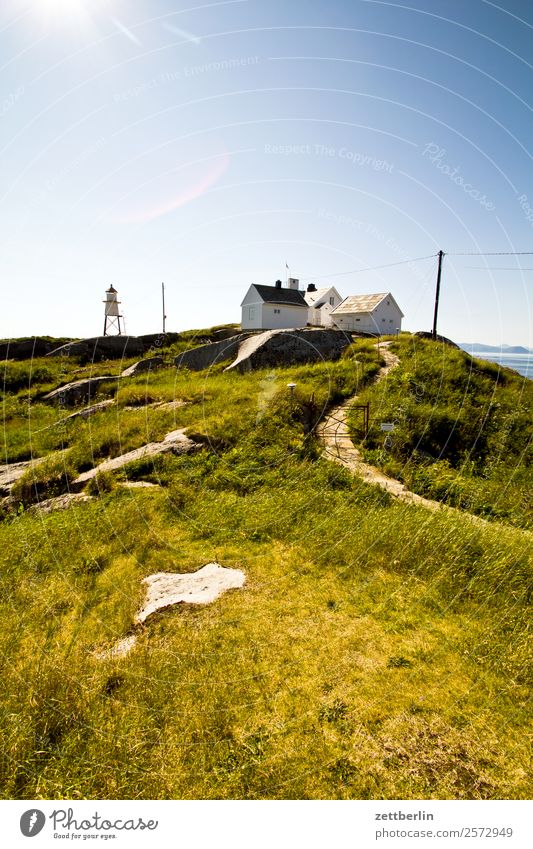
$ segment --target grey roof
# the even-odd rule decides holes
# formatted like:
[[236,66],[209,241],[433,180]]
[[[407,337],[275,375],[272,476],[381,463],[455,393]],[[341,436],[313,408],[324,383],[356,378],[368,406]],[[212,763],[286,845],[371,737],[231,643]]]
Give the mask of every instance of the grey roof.
[[307,304],[302,291],[297,290],[293,290],[285,288],[279,288],[272,286],[253,284],[261,299],[267,303],[283,304],[297,306],[301,306],[307,308]]

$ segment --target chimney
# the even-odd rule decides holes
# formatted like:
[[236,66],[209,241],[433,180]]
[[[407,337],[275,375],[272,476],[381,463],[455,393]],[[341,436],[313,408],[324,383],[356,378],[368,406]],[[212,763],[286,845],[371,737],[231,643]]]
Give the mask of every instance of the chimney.
[[294,290],[298,290],[299,288],[299,279],[289,277],[288,280],[288,288]]
[[281,289],[282,287],[282,281],[280,280],[276,280],[275,284],[275,288],[277,289]]
[[317,290],[315,284],[311,283],[307,286],[307,292],[316,292]]

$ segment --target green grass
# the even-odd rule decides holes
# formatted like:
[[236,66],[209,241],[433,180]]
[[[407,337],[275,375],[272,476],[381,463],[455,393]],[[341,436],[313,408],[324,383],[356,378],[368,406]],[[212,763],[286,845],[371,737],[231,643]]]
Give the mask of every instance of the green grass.
[[[0,655],[4,690],[0,710],[0,779],[3,798],[475,798],[528,798],[531,793],[527,732],[530,727],[530,534],[519,528],[475,525],[467,514],[434,513],[393,501],[385,491],[364,484],[320,457],[310,424],[331,404],[364,389],[380,364],[369,343],[359,343],[336,363],[250,373],[162,371],[130,381],[116,407],[61,429],[61,445],[40,443],[43,453],[61,450],[76,471],[91,460],[153,440],[176,427],[187,427],[204,446],[193,454],[137,464],[114,476],[153,480],[161,488],[127,491],[106,478],[93,501],[45,516],[23,510],[0,521]],[[127,658],[102,660],[97,655],[128,633],[142,597],[141,578],[156,571],[189,572],[212,560],[246,571],[247,584],[206,607],[183,606],[160,613],[141,628],[136,649]],[[130,406],[121,401],[145,391],[150,400],[186,399],[187,405],[170,411]],[[50,424],[50,409],[34,402],[29,423]],[[6,451],[21,443],[19,427],[5,427]],[[292,412],[285,385],[298,384]]]
[[[352,433],[363,449],[366,459],[402,481],[413,491],[483,517],[527,528],[532,528],[533,489],[531,483],[531,467],[533,459],[531,412],[533,405],[533,382],[510,370],[471,357],[463,351],[412,337],[407,337],[391,346],[400,355],[400,365],[390,373],[386,382],[368,388],[361,396],[360,401],[370,403],[371,430],[364,441],[360,422],[355,415],[350,421]],[[395,422],[395,432],[387,435],[380,431],[380,422]]]

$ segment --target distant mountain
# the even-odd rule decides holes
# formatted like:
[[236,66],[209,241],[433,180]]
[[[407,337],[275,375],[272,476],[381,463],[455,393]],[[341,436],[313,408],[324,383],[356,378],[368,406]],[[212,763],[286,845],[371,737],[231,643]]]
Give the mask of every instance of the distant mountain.
[[528,354],[533,353],[533,350],[520,346],[510,346],[504,344],[500,346],[494,346],[482,343],[460,343],[460,347],[469,353],[480,352],[514,354]]

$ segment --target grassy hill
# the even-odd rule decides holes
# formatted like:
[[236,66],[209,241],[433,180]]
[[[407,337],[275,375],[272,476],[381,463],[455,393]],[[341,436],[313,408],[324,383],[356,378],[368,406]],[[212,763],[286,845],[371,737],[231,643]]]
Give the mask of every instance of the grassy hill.
[[[531,529],[533,520],[533,491],[531,475],[533,460],[533,437],[531,417],[533,406],[533,382],[508,369],[486,361],[475,359],[461,350],[434,344],[406,334],[401,340],[391,343],[391,350],[400,356],[400,366],[390,373],[387,383],[369,387],[361,396],[361,403],[370,402],[372,425],[366,440],[354,413],[351,420],[353,436],[364,450],[365,458],[400,480],[417,493],[469,511],[482,517]],[[380,422],[394,422],[394,432],[387,435],[380,431]]]
[[[467,354],[407,338],[397,345],[402,365],[382,385],[370,387],[381,358],[369,341],[357,342],[339,362],[238,374],[167,369],[125,381],[115,393],[116,404],[86,420],[65,420],[70,411],[41,403],[43,392],[83,372],[70,360],[7,364],[3,408],[3,456],[10,462],[38,457],[47,461],[16,484],[14,509],[4,508],[0,529],[0,649],[3,689],[0,711],[0,779],[3,798],[528,798],[531,793],[528,744],[530,667],[531,538],[523,511],[500,506],[499,524],[476,525],[468,512],[438,513],[400,503],[322,458],[311,427],[328,407],[358,392],[371,398],[373,426],[367,445],[375,461],[430,475],[437,464],[481,486],[496,480],[498,467],[507,487],[528,485],[524,383],[486,363],[470,365]],[[190,572],[211,561],[245,570],[248,583],[209,606],[172,608],[148,621],[128,657],[103,659],[97,654],[128,633],[142,597],[141,578],[157,571]],[[195,453],[136,462],[118,473],[103,475],[91,489],[94,500],[46,515],[30,508],[33,501],[61,492],[80,471],[185,426],[201,446]],[[399,402],[409,406],[386,459],[374,429],[377,421],[398,413]],[[84,368],[86,373],[119,373],[117,361]],[[159,484],[151,489],[124,489],[125,478]],[[187,402],[175,408],[146,405],[173,400]],[[297,383],[292,410],[286,384]],[[409,375],[425,389],[420,400]],[[455,424],[445,424],[440,400]]]

